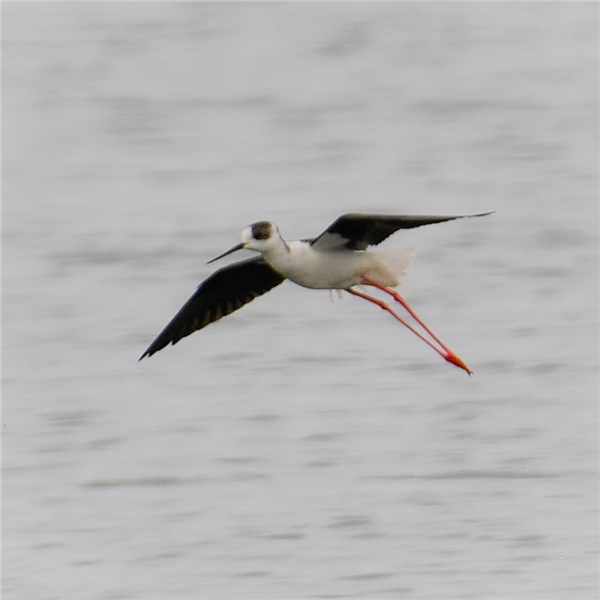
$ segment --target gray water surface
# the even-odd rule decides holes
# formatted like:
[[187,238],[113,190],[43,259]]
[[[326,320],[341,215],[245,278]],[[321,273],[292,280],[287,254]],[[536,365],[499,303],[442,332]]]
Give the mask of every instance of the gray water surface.
[[[115,3],[6,4],[3,8],[4,219],[3,598],[10,600],[286,598],[587,599],[598,598],[598,8],[592,3],[335,3],[327,4]],[[476,372],[472,379],[448,364],[382,311],[351,297],[331,303],[327,294],[286,283],[242,310],[138,364],[137,358],[213,267],[205,262],[238,242],[242,227],[261,218],[274,220],[288,239],[317,235],[344,211],[466,215],[491,210],[495,215],[400,232],[381,247],[417,246],[417,257],[400,290],[433,330]]]

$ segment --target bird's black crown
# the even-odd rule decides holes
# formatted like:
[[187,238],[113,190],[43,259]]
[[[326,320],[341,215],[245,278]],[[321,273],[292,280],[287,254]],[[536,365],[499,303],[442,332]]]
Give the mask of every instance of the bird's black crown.
[[264,240],[270,238],[271,232],[272,227],[270,222],[266,221],[260,221],[252,224],[251,229],[252,235],[255,240]]

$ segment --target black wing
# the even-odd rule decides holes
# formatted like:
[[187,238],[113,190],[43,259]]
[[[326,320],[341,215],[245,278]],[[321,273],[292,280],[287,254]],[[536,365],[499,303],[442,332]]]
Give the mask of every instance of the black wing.
[[268,264],[261,255],[237,262],[217,270],[199,285],[196,291],[146,350],[139,360],[152,355],[169,344],[174,344],[184,337],[229,314],[281,283],[285,278]]
[[385,215],[352,213],[341,216],[335,221],[321,234],[310,243],[316,247],[327,249],[339,248],[343,247],[353,250],[366,250],[369,245],[377,245],[399,229],[407,229],[463,218],[484,216],[492,213],[490,212],[472,215],[450,216],[400,215]]

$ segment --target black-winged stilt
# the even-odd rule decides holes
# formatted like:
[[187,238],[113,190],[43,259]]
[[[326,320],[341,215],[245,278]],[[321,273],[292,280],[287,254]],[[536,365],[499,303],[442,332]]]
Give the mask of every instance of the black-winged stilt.
[[[398,293],[391,288],[397,286],[412,260],[414,253],[412,249],[391,250],[378,252],[367,252],[368,245],[377,245],[399,229],[406,229],[463,218],[486,216],[491,212],[472,215],[452,216],[385,215],[352,213],[341,216],[316,238],[289,242],[285,242],[274,222],[260,221],[244,228],[241,243],[208,262],[211,263],[243,248],[258,251],[260,255],[228,265],[216,271],[198,286],[197,290],[141,356],[140,360],[157,352],[169,344],[174,344],[184,337],[229,314],[288,279],[304,287],[317,289],[344,290],[355,296],[369,301],[386,310],[438,353],[447,361],[465,370],[469,374],[473,373],[460,358],[439,340]],[[383,301],[353,288],[358,285],[376,287],[388,294],[401,304],[432,339],[432,341],[396,313]]]

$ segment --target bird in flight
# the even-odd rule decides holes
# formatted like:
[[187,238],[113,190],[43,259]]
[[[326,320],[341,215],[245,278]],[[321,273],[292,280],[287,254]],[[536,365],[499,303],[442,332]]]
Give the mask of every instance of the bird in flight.
[[[394,288],[399,284],[414,255],[414,249],[401,249],[372,252],[367,247],[378,245],[396,231],[463,218],[481,217],[492,213],[488,212],[473,215],[447,216],[395,215],[350,213],[340,216],[322,233],[315,238],[286,242],[275,224],[268,221],[257,221],[243,230],[240,243],[207,263],[211,263],[241,249],[249,249],[259,252],[256,256],[230,264],[216,271],[201,283],[190,298],[145,351],[139,360],[152,355],[170,344],[174,344],[186,336],[229,314],[288,279],[306,288],[344,291],[375,304],[388,312],[450,363],[472,374],[468,366],[436,336]],[[424,332],[420,331],[397,313],[387,303],[354,286],[368,286],[380,289],[402,305]]]

